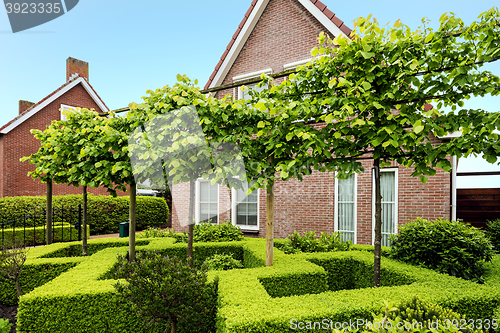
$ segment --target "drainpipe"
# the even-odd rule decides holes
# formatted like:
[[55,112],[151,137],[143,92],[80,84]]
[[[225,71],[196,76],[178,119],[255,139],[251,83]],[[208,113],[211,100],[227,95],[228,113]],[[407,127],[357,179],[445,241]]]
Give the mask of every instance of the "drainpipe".
[[452,159],[452,194],[451,192],[452,198],[451,217],[452,221],[457,219],[456,209],[457,211],[457,167],[458,161],[456,156],[453,156]]

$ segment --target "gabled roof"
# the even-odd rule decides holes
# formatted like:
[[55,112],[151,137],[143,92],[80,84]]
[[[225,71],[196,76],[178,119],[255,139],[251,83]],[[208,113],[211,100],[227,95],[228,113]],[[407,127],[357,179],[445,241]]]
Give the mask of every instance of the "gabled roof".
[[26,110],[18,116],[0,128],[0,134],[6,134],[45,107],[61,96],[68,91],[77,85],[81,83],[84,88],[91,97],[104,113],[110,110],[108,108],[98,95],[90,84],[82,77],[77,75],[74,77],[43,99]]
[[[250,7],[241,22],[212,74],[204,88],[206,89],[218,86],[221,84],[235,60],[261,16],[270,0],[253,0]],[[298,0],[329,32],[336,36],[342,34],[348,38],[352,30],[348,27],[330,10],[320,0]]]

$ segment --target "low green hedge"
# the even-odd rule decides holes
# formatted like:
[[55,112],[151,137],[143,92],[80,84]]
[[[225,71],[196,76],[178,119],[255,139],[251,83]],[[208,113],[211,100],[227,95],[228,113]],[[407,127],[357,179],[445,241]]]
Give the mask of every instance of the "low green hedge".
[[[422,268],[412,266],[382,257],[382,288],[369,288],[373,266],[373,255],[370,250],[326,253],[314,253],[287,255],[275,248],[273,267],[265,267],[265,239],[247,239],[243,241],[227,243],[194,243],[195,258],[202,259],[214,253],[234,253],[235,257],[243,259],[245,269],[210,272],[209,277],[219,276],[218,296],[217,333],[258,332],[295,332],[294,323],[310,321],[330,320],[334,323],[358,319],[368,319],[384,305],[384,300],[397,304],[416,295],[423,299],[451,309],[471,319],[493,318],[496,310],[500,305],[500,290],[492,286],[477,284]],[[117,261],[116,253],[127,253],[127,247],[106,248],[86,258],[41,258],[70,246],[67,242],[34,249],[30,256],[30,264],[50,263],[54,260],[80,260],[78,265],[21,298],[18,315],[18,332],[160,332],[158,327],[145,328],[141,320],[133,313],[129,313],[113,298],[116,279],[111,279],[111,273]],[[137,251],[152,249],[181,256],[186,254],[186,244],[174,244],[174,238],[151,238],[148,246],[137,246]],[[109,239],[88,241],[97,244],[101,242],[118,243]]]
[[[46,227],[30,227],[32,228],[20,229],[18,228],[14,229],[10,228],[0,229],[0,247],[2,240],[8,243],[12,239],[15,232],[15,238],[19,240],[25,240],[25,246],[43,245],[46,244]],[[57,224],[53,226],[53,242],[69,242],[78,240],[78,230],[72,225],[64,223],[66,224]],[[90,227],[87,225],[87,236],[90,237]],[[83,233],[83,227],[81,227],[82,231]]]
[[[77,264],[73,262],[65,262],[63,261],[58,263],[42,264],[37,265],[27,264],[23,267],[23,272],[20,278],[20,287],[23,295],[28,293],[36,288],[45,284],[59,275]],[[0,304],[12,306],[18,304],[18,296],[15,287],[14,281],[3,277],[0,274]]]
[[[118,224],[129,220],[129,197],[96,196],[89,193],[88,198],[88,225],[90,226],[91,234],[105,234],[118,232]],[[20,196],[18,197],[10,197],[0,198],[0,223],[17,219],[22,219],[27,215],[31,216],[35,214],[40,214],[28,219],[26,223],[30,226],[43,226],[45,223],[44,209],[46,204],[46,197],[42,196]],[[137,229],[142,230],[149,226],[156,226],[166,224],[168,220],[169,212],[166,202],[161,198],[146,196],[138,196],[136,206]],[[66,222],[75,223],[78,218],[78,205],[82,203],[82,195],[53,196],[53,208],[60,211],[61,207],[63,212],[57,211],[53,219],[54,223]],[[22,225],[23,221],[18,221],[17,226]]]

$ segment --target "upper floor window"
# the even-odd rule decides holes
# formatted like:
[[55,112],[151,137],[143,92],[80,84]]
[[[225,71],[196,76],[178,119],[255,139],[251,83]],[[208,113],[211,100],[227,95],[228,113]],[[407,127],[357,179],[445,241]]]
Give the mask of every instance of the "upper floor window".
[[[252,83],[254,84],[249,84],[244,86],[248,88],[245,90],[241,89],[241,87],[236,88],[238,93],[234,95],[236,95],[238,99],[245,99],[245,100],[250,98],[249,89],[251,89],[255,90],[259,92],[265,89],[265,87],[257,87],[258,83]],[[263,73],[265,74],[269,74],[273,73],[271,68],[267,69],[234,77],[233,78],[233,82],[243,81],[246,80],[255,78],[259,78]]]
[[67,121],[67,110],[72,109],[76,110],[77,108],[75,107],[62,104],[60,109],[61,113],[61,118],[59,118],[63,121]]

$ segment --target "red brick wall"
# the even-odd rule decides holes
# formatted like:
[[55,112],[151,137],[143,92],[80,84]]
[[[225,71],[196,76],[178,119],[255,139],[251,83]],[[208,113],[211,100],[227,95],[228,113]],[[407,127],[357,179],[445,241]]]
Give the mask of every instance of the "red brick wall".
[[[46,194],[46,185],[34,180],[26,174],[30,171],[34,170],[34,165],[24,162],[18,160],[23,156],[27,156],[39,150],[39,140],[35,139],[30,132],[31,129],[35,129],[44,130],[53,120],[60,120],[60,110],[61,104],[77,107],[100,110],[98,106],[86,91],[81,84],[78,84],[41,110],[26,120],[8,133],[0,136],[0,197],[25,195],[30,196]],[[74,194],[78,194],[82,193],[82,188],[77,188],[63,184],[53,185],[53,195]],[[108,194],[104,188],[93,189],[89,188],[89,193],[100,194]]]
[[[268,4],[261,17],[222,83],[222,86],[233,82],[233,77],[271,68],[274,73],[283,71],[283,65],[311,58],[310,50],[317,45],[317,39],[320,32],[327,32],[326,28],[296,0],[272,0]],[[228,94],[234,95],[235,89],[218,92],[216,97],[220,98]]]
[[[282,65],[311,58],[310,51],[316,45],[319,32],[327,30],[296,0],[271,0],[240,53],[223,81],[222,85],[232,83],[233,77],[270,68],[275,72],[284,71]],[[333,173],[314,172],[301,182],[292,179],[286,182],[278,181],[275,185],[275,238],[284,238],[295,230],[301,232],[314,230],[330,232],[334,231],[334,182]],[[398,223],[403,224],[417,217],[432,219],[440,217],[450,218],[450,174],[440,170],[423,185],[418,178],[409,177],[413,169],[398,166]],[[365,172],[357,176],[357,242],[363,244],[372,244],[372,180],[371,171],[373,160],[364,160]],[[187,209],[189,188],[185,183],[173,187],[174,214],[172,224],[178,230],[180,219],[187,220]],[[265,237],[266,223],[266,190],[261,188],[259,196],[259,237]],[[231,192],[219,190],[219,212],[225,211],[231,201]],[[235,89],[218,92],[216,96],[220,98],[228,94],[235,95]],[[220,217],[219,221],[225,221],[230,213]]]

